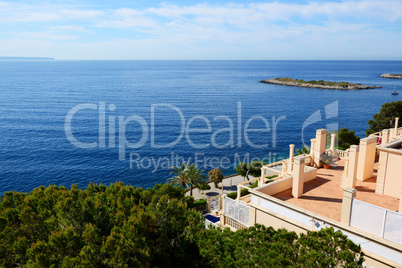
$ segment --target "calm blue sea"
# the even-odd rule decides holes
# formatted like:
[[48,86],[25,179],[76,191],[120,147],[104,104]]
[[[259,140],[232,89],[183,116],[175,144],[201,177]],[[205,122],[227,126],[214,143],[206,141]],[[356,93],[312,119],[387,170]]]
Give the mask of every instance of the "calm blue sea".
[[[368,126],[367,121],[381,109],[382,103],[399,100],[400,96],[391,96],[395,86],[402,91],[402,80],[383,79],[379,77],[382,73],[402,73],[402,61],[53,61],[23,62],[1,61],[0,69],[0,193],[13,190],[28,192],[39,186],[52,184],[69,186],[74,183],[85,189],[89,182],[109,184],[116,181],[122,181],[135,186],[150,187],[159,182],[165,182],[169,175],[169,167],[184,159],[194,162],[208,171],[213,167],[220,166],[226,175],[235,173],[234,165],[240,160],[265,157],[267,161],[277,161],[288,154],[288,144],[293,143],[300,148],[304,140],[308,146],[318,128],[348,127],[363,137]],[[259,80],[277,77],[289,77],[307,80],[318,80],[345,81],[373,85],[382,85],[384,88],[358,91],[338,91],[289,87],[261,84]]]

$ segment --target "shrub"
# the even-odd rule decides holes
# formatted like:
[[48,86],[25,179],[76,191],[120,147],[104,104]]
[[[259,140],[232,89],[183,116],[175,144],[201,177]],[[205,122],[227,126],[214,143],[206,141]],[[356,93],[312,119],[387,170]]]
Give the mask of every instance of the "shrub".
[[359,137],[355,135],[355,131],[349,131],[348,128],[343,128],[339,130],[338,135],[338,146],[339,148],[344,150],[349,148],[352,145],[357,144],[355,145],[359,144],[360,140],[360,138]]
[[[238,198],[237,197],[237,191],[233,192],[232,192],[228,194],[227,193],[227,197],[234,199]],[[249,194],[249,193],[248,189],[243,188],[241,191],[241,197]],[[251,188],[253,188],[251,189],[258,187],[258,181],[256,181],[251,185],[248,187]]]
[[261,174],[261,167],[266,164],[265,162],[261,161],[254,161],[247,165],[247,169],[249,170],[249,174],[250,174],[254,177],[259,177]]
[[208,172],[208,174],[210,181],[214,183],[215,187],[218,187],[218,184],[221,183],[224,178],[222,172],[219,168],[215,168],[217,169],[212,169],[212,170]]
[[197,210],[198,211],[202,211],[206,209],[207,201],[206,199],[199,199],[199,200],[193,203],[188,206],[189,208],[193,208]]
[[211,188],[207,182],[204,182],[200,184],[199,183],[198,188],[200,190],[210,190]]
[[183,203],[187,203],[187,205],[193,204],[194,202],[194,197],[192,196],[186,196],[182,199]]

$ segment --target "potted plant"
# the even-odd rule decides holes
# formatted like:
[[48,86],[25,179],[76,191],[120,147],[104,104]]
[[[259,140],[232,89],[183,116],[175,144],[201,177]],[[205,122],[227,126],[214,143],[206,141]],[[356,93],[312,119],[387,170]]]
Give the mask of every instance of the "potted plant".
[[323,154],[321,158],[321,162],[323,165],[324,169],[329,169],[330,165],[330,164],[332,161],[332,156],[327,154]]

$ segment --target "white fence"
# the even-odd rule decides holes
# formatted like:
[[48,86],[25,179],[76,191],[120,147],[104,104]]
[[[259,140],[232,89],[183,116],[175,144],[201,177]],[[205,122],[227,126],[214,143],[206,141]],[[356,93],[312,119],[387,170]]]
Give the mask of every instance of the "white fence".
[[341,159],[345,159],[349,158],[349,151],[337,150],[336,151],[337,156]]
[[227,216],[247,226],[249,226],[249,221],[250,207],[239,202],[229,198],[225,198],[225,203],[224,201],[225,209],[224,207],[225,216]]
[[379,207],[354,199],[353,198],[351,215],[350,226],[357,228],[388,240],[402,245],[402,214],[395,212]]
[[216,196],[218,197],[212,198],[210,200],[210,211],[219,211],[220,209],[220,196]]

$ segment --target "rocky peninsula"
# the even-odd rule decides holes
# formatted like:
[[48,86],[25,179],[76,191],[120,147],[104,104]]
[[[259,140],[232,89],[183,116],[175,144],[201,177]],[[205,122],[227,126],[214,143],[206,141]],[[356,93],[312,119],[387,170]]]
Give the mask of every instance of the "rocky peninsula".
[[402,74],[383,74],[379,77],[385,78],[398,79],[402,79]]
[[268,79],[260,81],[262,83],[281,85],[288,86],[300,87],[313,88],[325,89],[342,90],[354,90],[369,89],[380,88],[383,86],[371,86],[346,82],[333,82],[321,80],[316,81],[316,80],[305,81],[303,80],[288,78],[276,78],[274,79]]

